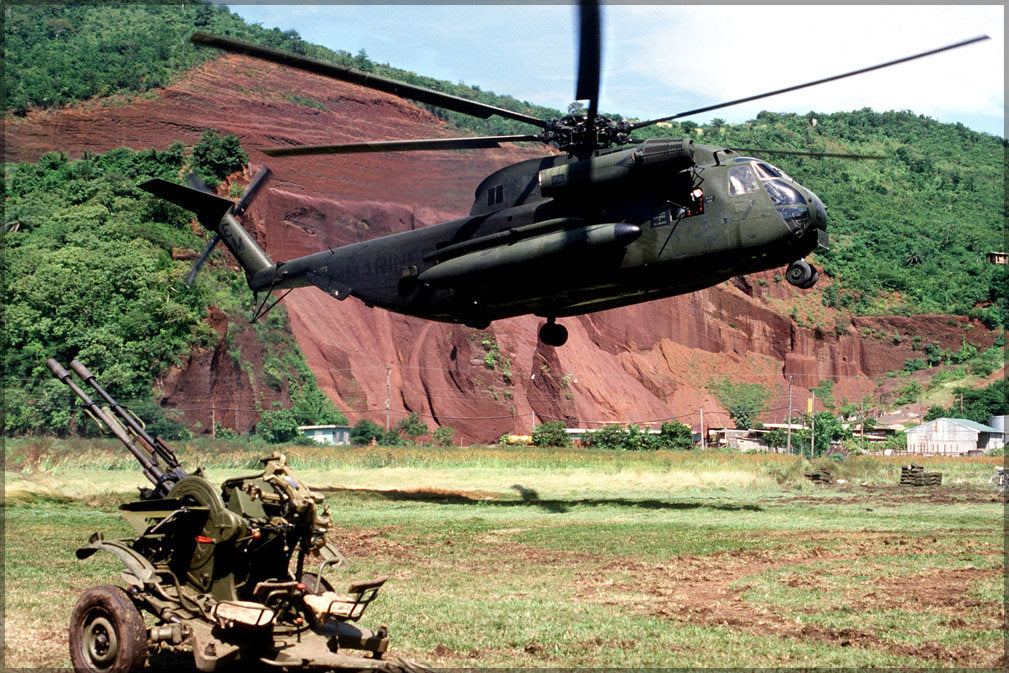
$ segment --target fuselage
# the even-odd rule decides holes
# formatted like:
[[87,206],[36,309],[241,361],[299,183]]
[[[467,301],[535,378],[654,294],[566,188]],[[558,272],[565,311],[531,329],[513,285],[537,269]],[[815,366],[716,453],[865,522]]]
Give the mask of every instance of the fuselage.
[[555,156],[513,164],[488,176],[478,187],[470,214],[460,219],[317,253],[278,264],[274,270],[249,279],[254,290],[314,284],[338,297],[354,296],[371,306],[430,319],[482,327],[491,321],[530,313],[551,318],[591,312],[694,291],[739,275],[788,264],[826,243],[826,213],[817,196],[768,163],[716,146],[698,145],[683,139],[647,141],[634,147],[599,151],[585,157]]

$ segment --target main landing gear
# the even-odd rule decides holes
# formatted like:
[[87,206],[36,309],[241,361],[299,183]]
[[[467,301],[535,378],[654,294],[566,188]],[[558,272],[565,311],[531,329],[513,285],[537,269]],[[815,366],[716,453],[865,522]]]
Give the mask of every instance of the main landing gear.
[[791,263],[787,269],[786,273],[786,277],[789,283],[802,289],[810,289],[817,281],[819,276],[816,268],[808,263],[802,258]]
[[567,329],[562,325],[556,323],[554,318],[548,318],[547,322],[540,327],[539,334],[539,340],[544,344],[556,347],[562,346],[567,341],[568,335]]

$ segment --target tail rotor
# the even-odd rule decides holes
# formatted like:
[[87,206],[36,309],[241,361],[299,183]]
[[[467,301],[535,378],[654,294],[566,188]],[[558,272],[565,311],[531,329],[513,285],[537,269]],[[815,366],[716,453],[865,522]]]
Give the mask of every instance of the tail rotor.
[[[245,212],[270,174],[270,169],[264,166],[255,175],[240,199],[233,208],[233,215],[240,216]],[[221,239],[220,230],[214,232],[210,240],[184,280],[186,287],[190,287],[216,245]],[[188,185],[193,189],[211,195],[211,191],[195,173],[191,173],[187,179]]]

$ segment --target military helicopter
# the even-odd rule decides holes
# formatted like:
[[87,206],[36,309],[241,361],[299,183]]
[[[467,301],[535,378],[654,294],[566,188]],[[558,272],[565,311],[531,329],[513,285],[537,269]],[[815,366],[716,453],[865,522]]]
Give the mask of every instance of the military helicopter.
[[[433,320],[485,329],[492,321],[532,313],[545,319],[538,338],[548,346],[562,346],[568,331],[556,319],[692,292],[740,275],[787,265],[786,279],[799,288],[813,287],[819,272],[802,258],[828,242],[825,206],[814,193],[771,164],[749,155],[776,152],[700,144],[689,138],[633,140],[635,129],[873,71],[987,39],[987,35],[835,76],[634,124],[598,113],[600,81],[600,11],[597,1],[584,1],[579,8],[579,49],[576,100],[589,102],[585,112],[547,120],[239,40],[196,32],[191,41],[364,86],[483,119],[494,115],[526,123],[539,131],[520,135],[384,141],[263,149],[270,156],[493,148],[505,143],[538,142],[557,147],[562,153],[512,164],[491,174],[476,189],[474,202],[467,217],[275,263],[236,219],[261,183],[261,174],[237,204],[201,189],[155,179],[142,184],[143,189],[197,213],[201,223],[215,234],[189,279],[220,239],[244,268],[250,290],[266,294],[256,313],[257,319],[287,294],[268,303],[271,291],[315,285],[340,300],[353,296],[370,306]],[[780,151],[784,154],[881,159],[885,157]]]

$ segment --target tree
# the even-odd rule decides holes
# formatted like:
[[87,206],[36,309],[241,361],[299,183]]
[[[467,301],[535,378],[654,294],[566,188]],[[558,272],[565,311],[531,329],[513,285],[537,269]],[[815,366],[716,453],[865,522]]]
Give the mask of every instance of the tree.
[[230,133],[222,137],[212,130],[207,130],[203,134],[199,143],[193,147],[192,160],[192,168],[200,174],[208,187],[213,189],[227,176],[243,168],[248,161],[248,157],[243,150],[237,137]]
[[294,441],[299,435],[298,424],[292,412],[288,409],[282,408],[279,402],[274,402],[273,409],[262,412],[260,423],[257,426],[257,433],[270,443],[280,443]]
[[689,449],[693,448],[693,433],[690,427],[676,421],[667,421],[661,425],[658,437],[658,448],[683,449]]
[[450,426],[440,426],[432,432],[432,440],[435,446],[444,447],[451,446],[454,435],[454,428]]
[[412,412],[409,416],[397,422],[393,429],[397,438],[400,436],[405,437],[409,443],[416,443],[417,439],[429,433],[429,428],[420,418],[419,412]]
[[565,430],[565,424],[561,422],[547,422],[534,427],[531,434],[533,445],[540,447],[567,447],[571,445],[571,441]]
[[376,423],[367,419],[360,419],[354,426],[351,431],[350,437],[353,444],[358,445],[363,445],[370,444],[373,439],[377,440],[382,438],[384,434],[384,430]]

